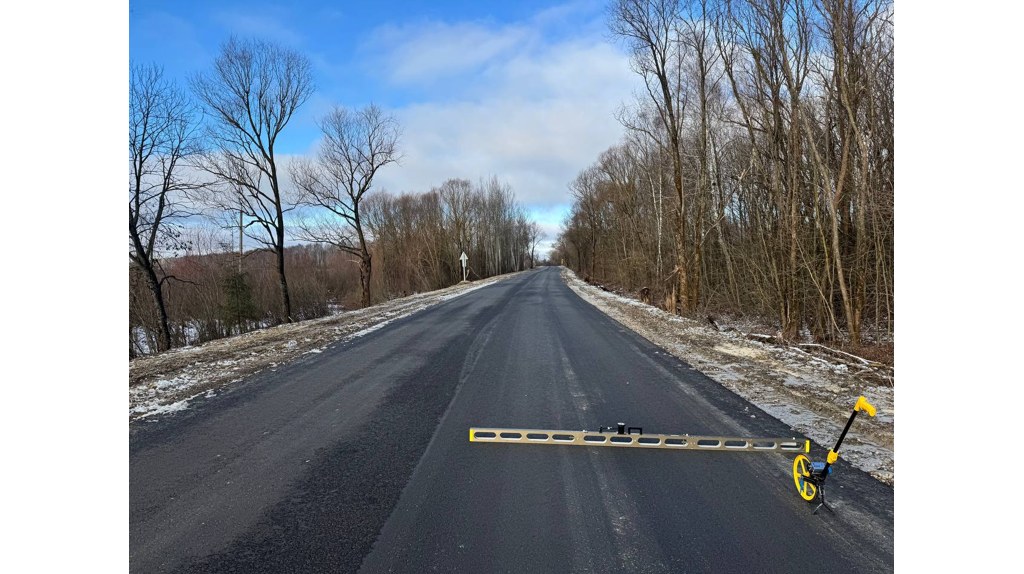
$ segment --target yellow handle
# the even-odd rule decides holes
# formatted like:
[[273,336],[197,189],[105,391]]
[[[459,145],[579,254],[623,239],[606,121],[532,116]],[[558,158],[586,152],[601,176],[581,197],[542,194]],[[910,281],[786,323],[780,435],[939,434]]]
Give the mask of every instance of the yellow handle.
[[874,417],[876,413],[875,407],[868,403],[866,398],[864,396],[860,396],[855,406],[855,411],[859,411],[863,409],[872,417]]

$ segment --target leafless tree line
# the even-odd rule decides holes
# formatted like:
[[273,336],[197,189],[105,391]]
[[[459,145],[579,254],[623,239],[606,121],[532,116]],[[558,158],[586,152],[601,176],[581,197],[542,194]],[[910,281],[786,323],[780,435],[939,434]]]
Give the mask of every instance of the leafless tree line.
[[523,206],[516,201],[511,187],[494,177],[475,184],[463,179],[450,179],[426,193],[396,195],[384,192],[370,197],[365,209],[366,223],[373,237],[376,257],[383,262],[383,270],[377,277],[378,292],[385,298],[419,291],[436,289],[456,283],[462,279],[460,256],[464,251],[468,257],[467,271],[469,280],[532,268],[535,264],[537,243],[543,239],[539,226],[529,219]]
[[795,339],[805,327],[818,339],[861,345],[867,326],[873,335],[893,334],[894,102],[893,5],[886,0],[617,0],[609,12],[610,29],[629,46],[633,68],[644,81],[635,103],[619,113],[628,133],[621,143],[605,152],[569,185],[575,199],[555,253],[589,277],[650,293],[672,311],[691,314],[712,308],[777,318],[782,338]]
[[[163,269],[184,280],[168,282],[164,289],[171,347],[175,348],[248,332],[275,324],[280,307],[280,285],[274,252],[260,250],[250,251],[242,262],[243,272],[238,271],[239,257],[232,252],[233,240],[231,232],[211,223],[183,227],[181,235],[185,248],[172,257],[163,259]],[[339,310],[358,307],[359,276],[347,255],[329,246],[313,245],[291,245],[284,250],[294,320],[303,320],[324,316]],[[155,307],[143,274],[133,266],[129,274],[129,353],[131,357],[157,352],[161,330]]]
[[[449,269],[458,263],[459,249],[469,249],[476,278],[532,266],[539,233],[507,187],[494,180],[473,188],[460,180],[447,181],[440,189],[423,196],[392,196],[374,188],[374,178],[382,168],[400,161],[402,128],[396,118],[374,104],[356,110],[337,105],[317,121],[322,134],[315,157],[294,159],[281,155],[279,137],[315,89],[311,61],[301,53],[267,41],[232,38],[223,45],[211,68],[191,76],[189,92],[174,85],[156,65],[130,67],[129,171],[130,349],[132,356],[200,342],[277,323],[321,316],[338,307],[347,307],[357,284],[361,306],[396,294],[449,285],[461,279]],[[429,272],[401,266],[430,264]],[[237,248],[226,229],[237,230]],[[438,214],[429,210],[431,200],[441,206]],[[391,226],[393,216],[409,220]],[[312,244],[288,247],[288,241]]]

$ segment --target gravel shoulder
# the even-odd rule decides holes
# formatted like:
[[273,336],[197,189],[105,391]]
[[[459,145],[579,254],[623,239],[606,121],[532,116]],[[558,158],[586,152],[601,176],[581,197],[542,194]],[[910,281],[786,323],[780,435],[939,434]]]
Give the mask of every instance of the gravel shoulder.
[[739,330],[720,331],[697,320],[676,316],[636,300],[609,292],[582,281],[569,269],[563,267],[562,276],[567,285],[582,298],[609,316],[687,363],[825,448],[831,448],[841,431],[858,396],[863,395],[878,409],[875,418],[860,417],[848,434],[840,452],[842,457],[884,483],[894,486],[894,406],[893,369],[882,366],[865,364],[862,360],[823,348],[786,346],[753,340]]
[[392,300],[366,308],[327,317],[272,327],[191,347],[180,348],[165,353],[129,360],[129,421],[186,409],[190,400],[201,395],[211,397],[223,386],[237,382],[266,369],[274,370],[280,365],[312,353],[321,353],[331,344],[348,341],[366,335],[390,323],[432,306],[519,274],[512,273]]

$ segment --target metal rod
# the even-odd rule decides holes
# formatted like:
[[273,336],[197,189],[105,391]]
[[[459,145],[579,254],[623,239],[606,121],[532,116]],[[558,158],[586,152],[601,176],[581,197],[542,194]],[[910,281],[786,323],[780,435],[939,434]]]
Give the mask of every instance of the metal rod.
[[[855,409],[848,420],[845,427],[842,432],[837,441],[833,451],[838,454],[841,445],[859,411]],[[828,472],[831,465],[831,462],[826,461],[825,465],[822,472],[823,477],[827,477]]]

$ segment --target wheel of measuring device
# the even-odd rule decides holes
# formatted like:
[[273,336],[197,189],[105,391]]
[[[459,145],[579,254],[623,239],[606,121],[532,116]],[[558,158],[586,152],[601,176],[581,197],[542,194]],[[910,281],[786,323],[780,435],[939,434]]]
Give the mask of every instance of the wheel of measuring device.
[[806,456],[801,454],[795,458],[793,466],[793,476],[796,488],[801,497],[808,502],[812,502],[815,498],[817,491],[816,486],[806,479],[810,476],[811,464],[809,460]]

